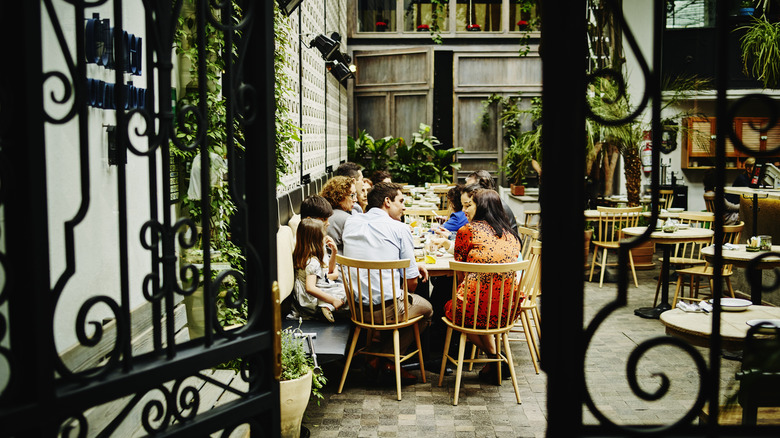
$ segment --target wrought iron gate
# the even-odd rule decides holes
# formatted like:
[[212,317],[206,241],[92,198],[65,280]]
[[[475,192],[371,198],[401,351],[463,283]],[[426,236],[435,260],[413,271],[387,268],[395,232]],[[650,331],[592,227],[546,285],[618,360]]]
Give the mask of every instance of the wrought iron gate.
[[[628,436],[645,435],[668,436],[778,436],[778,427],[722,426],[717,424],[720,388],[721,336],[712,336],[708,360],[688,343],[672,337],[663,336],[639,343],[627,359],[629,383],[638,400],[661,400],[668,395],[669,382],[663,368],[657,370],[659,381],[664,381],[654,393],[639,387],[633,365],[650,350],[663,346],[682,349],[690,356],[700,376],[701,385],[698,396],[677,420],[652,426],[635,426],[615,423],[593,403],[593,395],[588,393],[585,376],[585,355],[600,324],[617,309],[626,306],[629,286],[628,250],[649,238],[652,227],[642,236],[624,242],[619,252],[617,292],[613,301],[599,311],[591,321],[584,321],[583,310],[582,251],[571,243],[580,241],[584,227],[582,207],[585,203],[584,166],[585,137],[582,130],[587,118],[599,119],[585,99],[586,86],[599,78],[608,78],[626,84],[622,72],[603,67],[589,70],[585,49],[586,22],[583,18],[587,2],[567,3],[565,8],[555,2],[543,2],[543,26],[540,52],[543,59],[543,180],[541,198],[543,241],[547,249],[543,256],[542,279],[544,293],[555,298],[555,311],[546,313],[543,323],[542,365],[548,376],[548,436]],[[630,123],[646,112],[652,115],[652,137],[654,145],[661,145],[662,70],[661,65],[664,22],[668,1],[652,2],[652,53],[646,57],[640,52],[631,28],[621,14],[622,6],[638,2],[600,1],[614,12],[615,28],[623,30],[623,45],[639,59],[641,78],[631,78],[643,81],[645,93],[636,108],[632,108],[628,117],[618,120],[600,118],[601,123],[616,125]],[[732,121],[737,107],[747,101],[760,101],[772,126],[777,120],[777,102],[761,93],[746,96],[729,105],[727,101],[729,65],[725,55],[730,30],[727,23],[731,1],[717,1],[717,61],[715,79],[717,94],[717,154],[715,170],[718,181],[725,180],[725,141],[729,138],[741,152],[752,155],[757,153],[745,147],[733,133]],[[653,216],[649,221],[652,225],[657,218],[660,150],[656,146],[652,153],[652,194]],[[724,184],[716,184],[715,240],[722,240]],[[691,425],[703,405],[710,401],[710,422],[700,427]],[[720,333],[720,306],[715,304],[712,333]],[[597,418],[599,425],[584,425],[583,408]],[[718,246],[713,270],[718,274],[723,266],[721,250]],[[777,155],[778,145],[773,145],[757,155]],[[713,296],[721,294],[721,278],[716,276]]]
[[[137,421],[141,433],[157,436],[228,436],[238,425],[250,424],[253,436],[277,436],[279,431],[274,322],[272,284],[276,277],[273,58],[273,1],[197,2],[194,22],[199,60],[206,60],[205,27],[217,28],[224,44],[221,84],[225,103],[227,186],[237,208],[228,231],[243,260],[243,269],[217,269],[209,250],[201,263],[182,261],[179,254],[186,249],[210,248],[210,139],[204,134],[212,121],[205,102],[209,83],[204,73],[196,85],[201,104],[174,108],[171,95],[174,66],[173,38],[183,1],[72,1],[3,1],[0,8],[3,38],[9,42],[0,82],[0,339],[0,436],[112,436],[123,421]],[[175,151],[201,152],[202,223],[176,218],[171,195],[177,191]],[[183,297],[190,297],[202,281],[204,336],[188,340],[174,337],[175,312]],[[62,359],[65,346],[56,342],[63,333],[72,333],[80,350],[104,349],[99,364],[83,369]],[[248,306],[248,321],[243,327],[225,331],[217,321],[215,302],[221,289],[227,289],[226,307]],[[210,377],[208,370],[235,358],[242,358],[238,390]],[[209,410],[199,396],[198,386],[226,389],[234,400]],[[139,328],[133,326],[140,306],[152,328],[148,348],[136,351],[133,342]],[[96,432],[89,412],[106,403],[115,403],[109,420]],[[112,79],[92,77],[97,64],[111,71]],[[75,181],[61,198],[58,185],[65,177]],[[55,314],[70,309],[73,317],[63,322]],[[232,128],[242,130],[243,144],[238,144]],[[113,238],[100,241],[106,228]],[[65,212],[57,209],[70,200]],[[136,19],[128,23],[129,10]]]

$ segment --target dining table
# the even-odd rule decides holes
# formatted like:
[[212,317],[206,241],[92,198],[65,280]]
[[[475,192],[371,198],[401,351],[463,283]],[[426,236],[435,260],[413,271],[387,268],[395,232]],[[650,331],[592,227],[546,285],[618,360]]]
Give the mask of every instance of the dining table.
[[[756,305],[762,304],[762,271],[780,267],[780,245],[771,245],[771,251],[748,251],[746,244],[740,244],[736,245],[731,245],[731,249],[723,248],[722,253],[723,262],[741,268],[753,268],[746,272],[751,286],[751,301]],[[701,249],[701,253],[708,262],[712,263],[715,259],[715,254],[716,248],[714,244]]]
[[[722,306],[720,322],[721,348],[728,351],[740,351],[749,329],[761,321],[780,322],[780,308],[772,306],[752,305],[746,300],[723,299],[732,302],[743,301],[748,304],[744,306]],[[663,312],[660,316],[660,321],[665,327],[665,333],[683,339],[695,346],[704,347],[710,347],[712,335],[712,320],[714,313],[700,311],[690,312],[678,308]],[[756,336],[765,336],[758,332]]]
[[[662,285],[661,288],[661,299],[659,304],[654,307],[642,307],[634,310],[635,315],[645,318],[652,319],[658,319],[662,313],[671,309],[669,302],[669,281],[670,261],[672,249],[676,244],[689,242],[694,243],[711,242],[714,234],[713,230],[704,228],[679,228],[673,232],[667,232],[659,230],[652,231],[649,238],[653,242],[662,247],[663,253],[663,260],[661,270]],[[638,236],[644,234],[648,228],[644,227],[629,227],[623,229],[624,235],[631,236]]]

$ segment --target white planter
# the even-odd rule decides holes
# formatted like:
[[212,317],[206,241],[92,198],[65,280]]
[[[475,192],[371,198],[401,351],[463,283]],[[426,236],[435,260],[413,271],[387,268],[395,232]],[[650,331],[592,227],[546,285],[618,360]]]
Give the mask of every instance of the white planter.
[[299,438],[300,436],[302,419],[310,398],[312,383],[312,373],[310,370],[306,375],[294,380],[280,381],[280,390],[281,438]]

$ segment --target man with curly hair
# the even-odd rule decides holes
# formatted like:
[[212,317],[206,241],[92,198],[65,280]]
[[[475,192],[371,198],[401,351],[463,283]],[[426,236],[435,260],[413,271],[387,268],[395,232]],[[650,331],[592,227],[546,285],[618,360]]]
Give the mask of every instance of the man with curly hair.
[[321,191],[320,195],[328,201],[333,209],[333,214],[329,219],[329,224],[327,233],[336,243],[339,253],[343,253],[343,245],[342,236],[346,220],[351,216],[353,205],[356,199],[356,184],[353,178],[346,176],[334,176],[326,182]]

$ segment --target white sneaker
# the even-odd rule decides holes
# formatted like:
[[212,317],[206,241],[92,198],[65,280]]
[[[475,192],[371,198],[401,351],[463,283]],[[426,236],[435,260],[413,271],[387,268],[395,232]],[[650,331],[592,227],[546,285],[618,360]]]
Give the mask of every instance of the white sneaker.
[[328,321],[332,323],[335,322],[335,319],[332,312],[329,308],[325,307],[321,307],[321,310],[323,315]]

